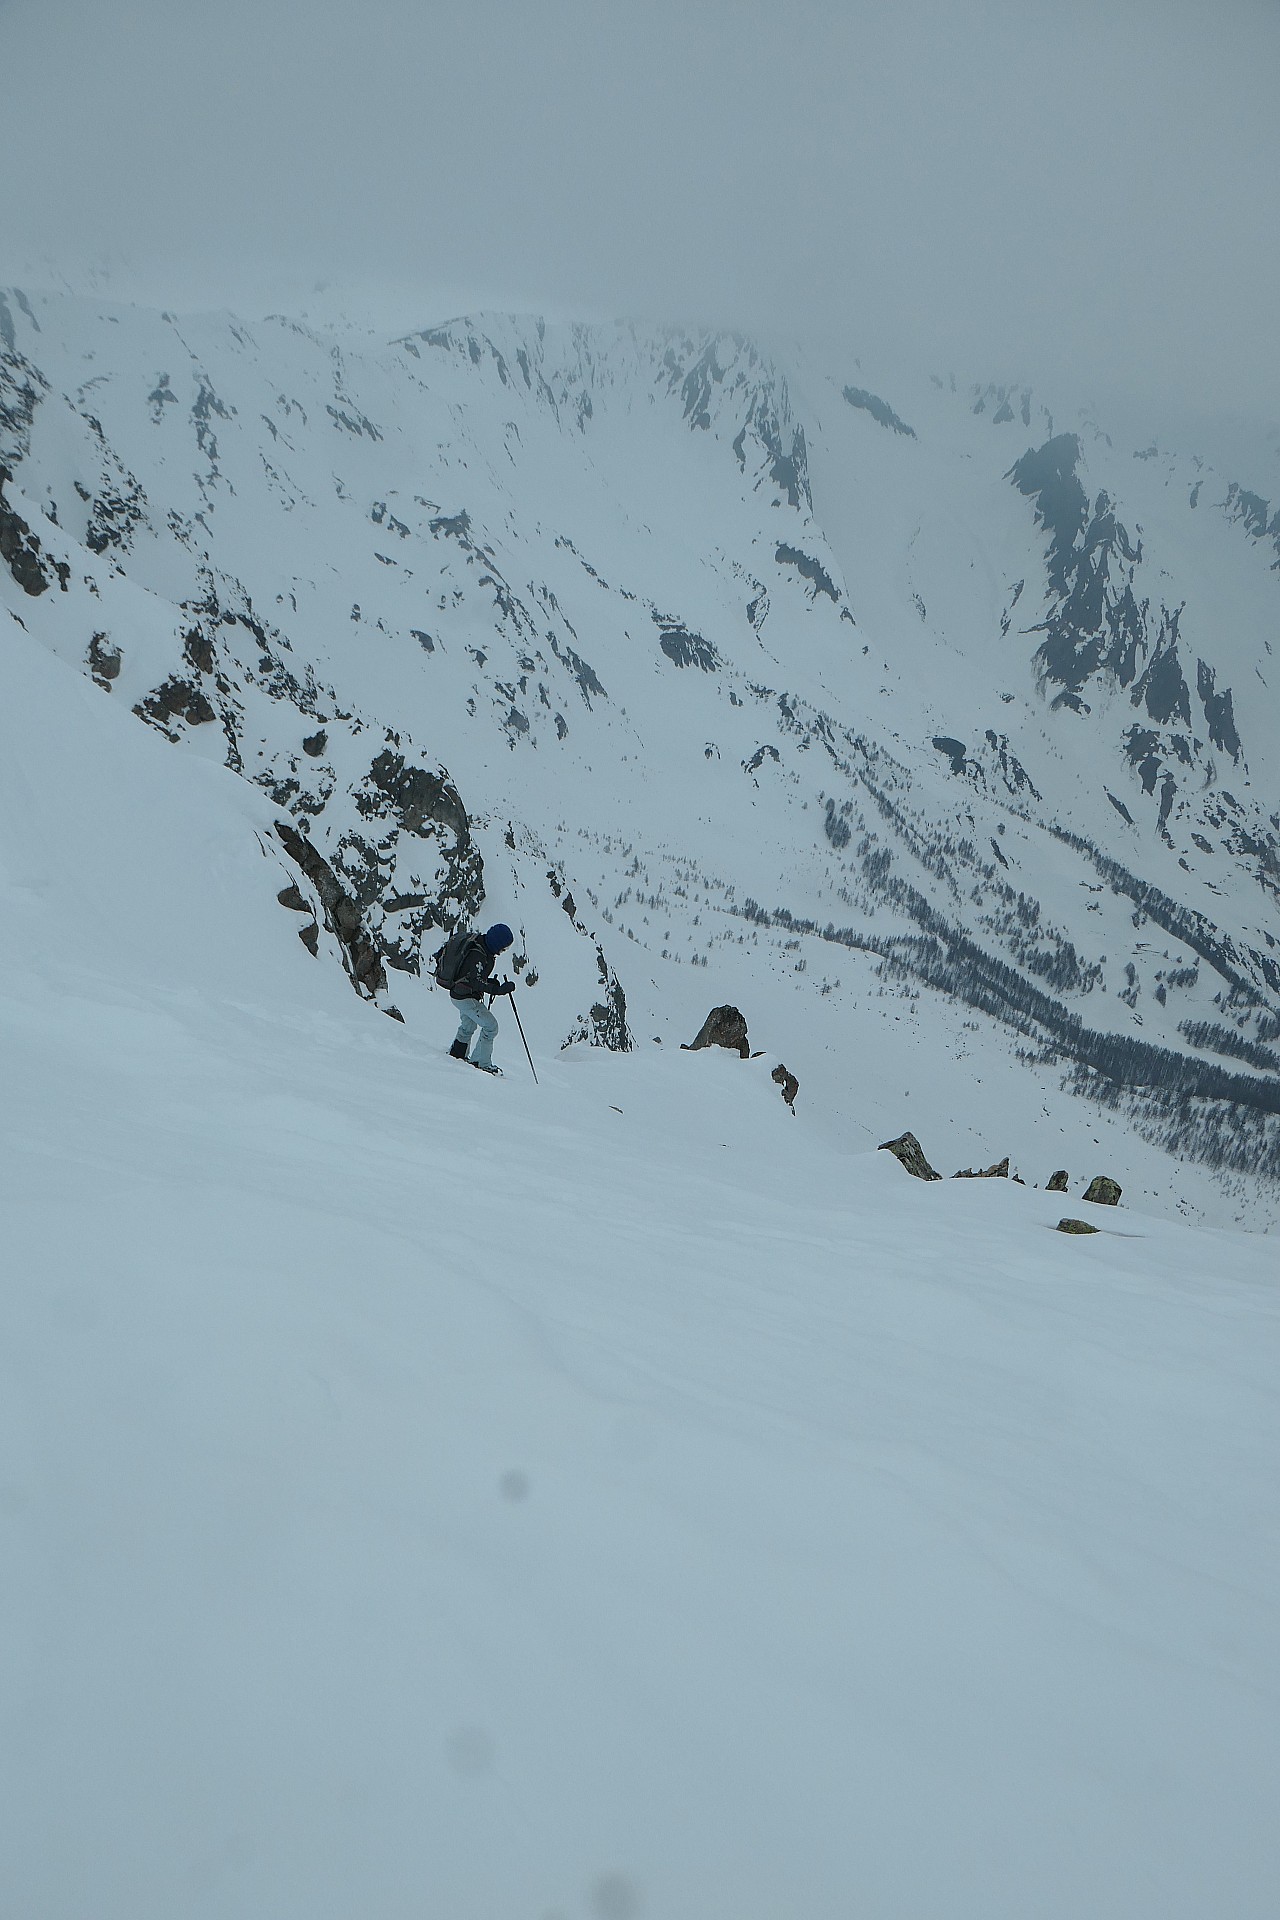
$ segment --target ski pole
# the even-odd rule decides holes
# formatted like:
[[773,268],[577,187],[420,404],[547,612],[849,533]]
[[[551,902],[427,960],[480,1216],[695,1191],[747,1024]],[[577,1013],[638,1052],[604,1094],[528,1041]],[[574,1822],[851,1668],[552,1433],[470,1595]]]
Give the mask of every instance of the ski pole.
[[537,1084],[537,1076],[520,1017],[513,992],[510,997],[512,1008],[535,1082]]

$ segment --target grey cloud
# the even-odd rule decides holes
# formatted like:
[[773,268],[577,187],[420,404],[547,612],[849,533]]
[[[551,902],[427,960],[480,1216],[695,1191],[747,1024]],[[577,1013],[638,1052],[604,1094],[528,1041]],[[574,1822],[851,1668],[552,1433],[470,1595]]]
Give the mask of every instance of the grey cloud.
[[8,97],[0,131],[0,279],[57,275],[84,284],[105,263],[109,291],[174,305],[299,306],[319,281],[374,303],[396,324],[482,304],[679,319],[836,337],[853,349],[887,342],[979,377],[1073,377],[1083,385],[1280,418],[1273,326],[1280,281],[1270,190],[1280,159],[1280,12],[1245,0],[1206,10],[1173,4],[760,4],[734,0],[439,5],[421,0],[220,0],[200,5],[158,0],[12,0],[2,12]]

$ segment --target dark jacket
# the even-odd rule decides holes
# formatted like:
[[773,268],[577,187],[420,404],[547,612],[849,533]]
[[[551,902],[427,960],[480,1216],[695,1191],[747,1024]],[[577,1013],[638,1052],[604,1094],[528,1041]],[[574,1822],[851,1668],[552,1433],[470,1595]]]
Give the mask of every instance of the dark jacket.
[[450,997],[456,1001],[481,999],[491,981],[497,958],[489,952],[480,933],[476,932],[470,935],[464,946],[454,983],[450,989]]

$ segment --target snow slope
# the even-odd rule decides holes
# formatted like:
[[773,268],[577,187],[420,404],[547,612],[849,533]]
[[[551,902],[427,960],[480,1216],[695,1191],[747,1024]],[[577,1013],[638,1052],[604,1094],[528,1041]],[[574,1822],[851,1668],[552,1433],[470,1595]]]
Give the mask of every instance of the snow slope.
[[525,993],[540,1085],[503,1036],[508,1078],[492,1083],[443,1058],[447,1009],[399,1026],[309,956],[273,896],[287,873],[270,796],[225,768],[172,748],[9,619],[0,710],[0,1006],[6,1074],[0,1362],[0,1842],[6,1911],[43,1920],[347,1920],[351,1915],[624,1920],[1026,1919],[1269,1920],[1277,1908],[1278,1325],[1269,1240],[1096,1207],[1097,1238],[1056,1235],[1061,1199],[998,1180],[925,1185],[778,1101],[765,1058],[560,1047]]

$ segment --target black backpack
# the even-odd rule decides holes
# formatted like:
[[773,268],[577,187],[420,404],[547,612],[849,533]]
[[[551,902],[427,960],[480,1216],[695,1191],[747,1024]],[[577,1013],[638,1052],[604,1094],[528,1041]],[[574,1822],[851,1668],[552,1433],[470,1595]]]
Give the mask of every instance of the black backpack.
[[432,976],[436,984],[450,990],[458,977],[468,942],[474,937],[466,927],[455,931],[432,957]]

